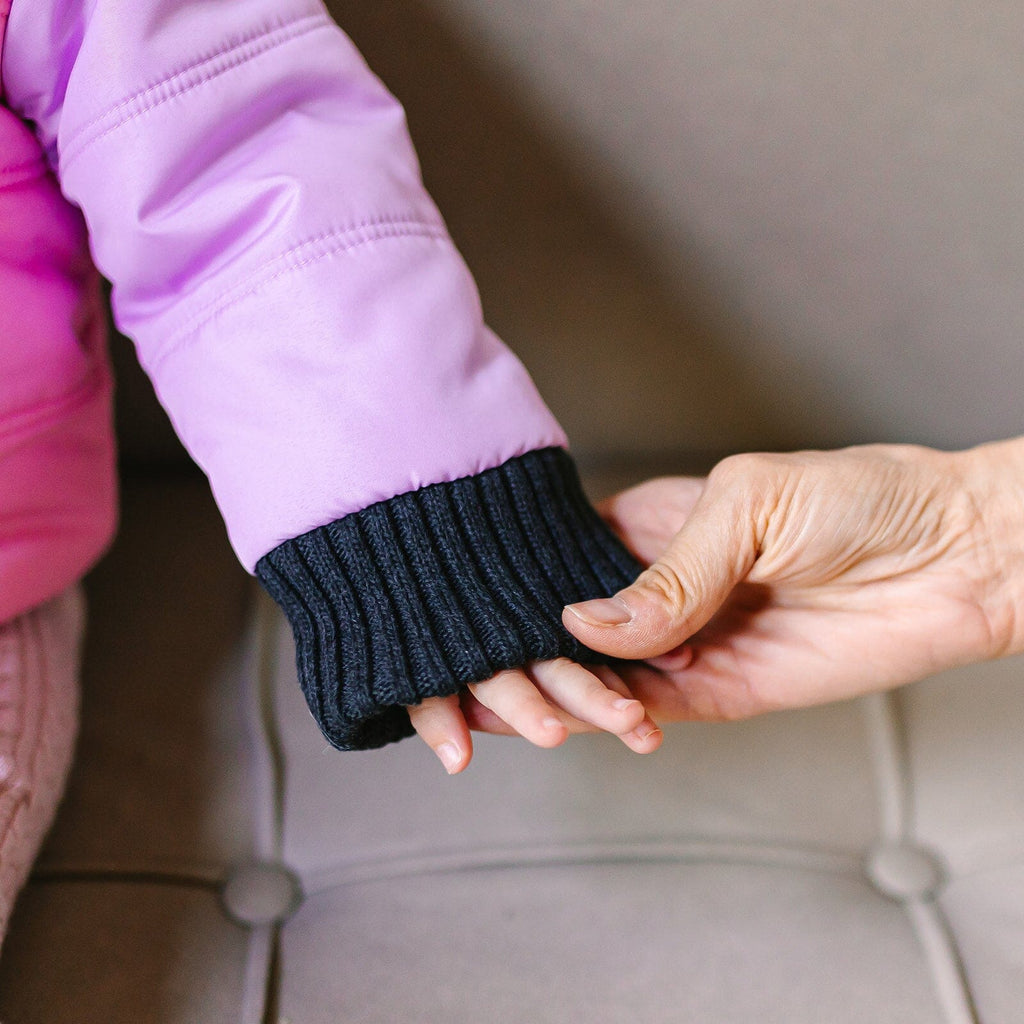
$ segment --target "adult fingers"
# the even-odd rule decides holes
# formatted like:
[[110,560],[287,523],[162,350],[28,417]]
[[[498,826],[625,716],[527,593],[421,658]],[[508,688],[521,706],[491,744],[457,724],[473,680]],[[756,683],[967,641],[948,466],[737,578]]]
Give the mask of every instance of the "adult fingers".
[[[563,625],[587,646],[620,659],[644,659],[670,652],[707,623],[738,582],[748,574],[757,558],[765,523],[774,502],[774,478],[756,456],[738,456],[724,461],[713,471],[699,500],[664,553],[630,586],[612,597],[567,606],[563,613]],[[619,518],[618,524],[629,544],[629,523]]]

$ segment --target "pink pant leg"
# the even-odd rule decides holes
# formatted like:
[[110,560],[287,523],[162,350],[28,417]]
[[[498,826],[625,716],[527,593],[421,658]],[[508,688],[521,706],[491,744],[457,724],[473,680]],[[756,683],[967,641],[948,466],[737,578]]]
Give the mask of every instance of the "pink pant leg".
[[23,885],[59,803],[71,760],[77,724],[79,650],[84,620],[84,598],[77,584],[43,606],[0,625],[0,943],[4,935],[16,895]]

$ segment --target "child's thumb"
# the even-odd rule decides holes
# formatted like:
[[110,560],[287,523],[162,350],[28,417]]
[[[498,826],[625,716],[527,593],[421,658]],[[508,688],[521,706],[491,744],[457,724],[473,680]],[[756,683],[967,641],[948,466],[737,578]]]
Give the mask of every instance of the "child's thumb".
[[563,612],[563,624],[578,639],[592,649],[623,659],[647,659],[669,652],[687,640],[711,618],[735,587],[749,572],[757,556],[756,531],[749,507],[742,508],[732,495],[705,493],[665,552],[628,587],[613,596],[566,606]]

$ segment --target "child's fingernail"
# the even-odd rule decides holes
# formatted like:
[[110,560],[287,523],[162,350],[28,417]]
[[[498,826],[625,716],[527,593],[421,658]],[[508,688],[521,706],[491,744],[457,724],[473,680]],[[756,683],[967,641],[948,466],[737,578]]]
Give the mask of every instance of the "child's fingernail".
[[545,729],[549,731],[559,730],[563,729],[563,723],[558,718],[552,717],[547,717],[542,723]]
[[461,763],[461,753],[456,745],[449,743],[445,743],[436,748],[436,753],[449,774],[453,774],[459,767]]
[[613,709],[621,711],[632,710],[641,704],[637,699],[621,698],[613,702]]
[[591,625],[604,626],[626,624],[632,617],[632,612],[625,603],[617,598],[603,598],[566,606],[570,612],[583,621]]

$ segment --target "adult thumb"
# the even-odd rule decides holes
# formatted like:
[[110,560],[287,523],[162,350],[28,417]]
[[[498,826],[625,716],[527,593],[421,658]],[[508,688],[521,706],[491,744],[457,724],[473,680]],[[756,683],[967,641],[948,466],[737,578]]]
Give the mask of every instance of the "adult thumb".
[[[759,553],[757,518],[748,489],[715,486],[714,477],[666,551],[628,587],[613,596],[566,606],[562,615],[563,624],[576,638],[594,650],[622,659],[647,659],[672,651],[705,625],[725,601],[734,587],[748,575]],[[628,523],[619,523],[628,540]]]

